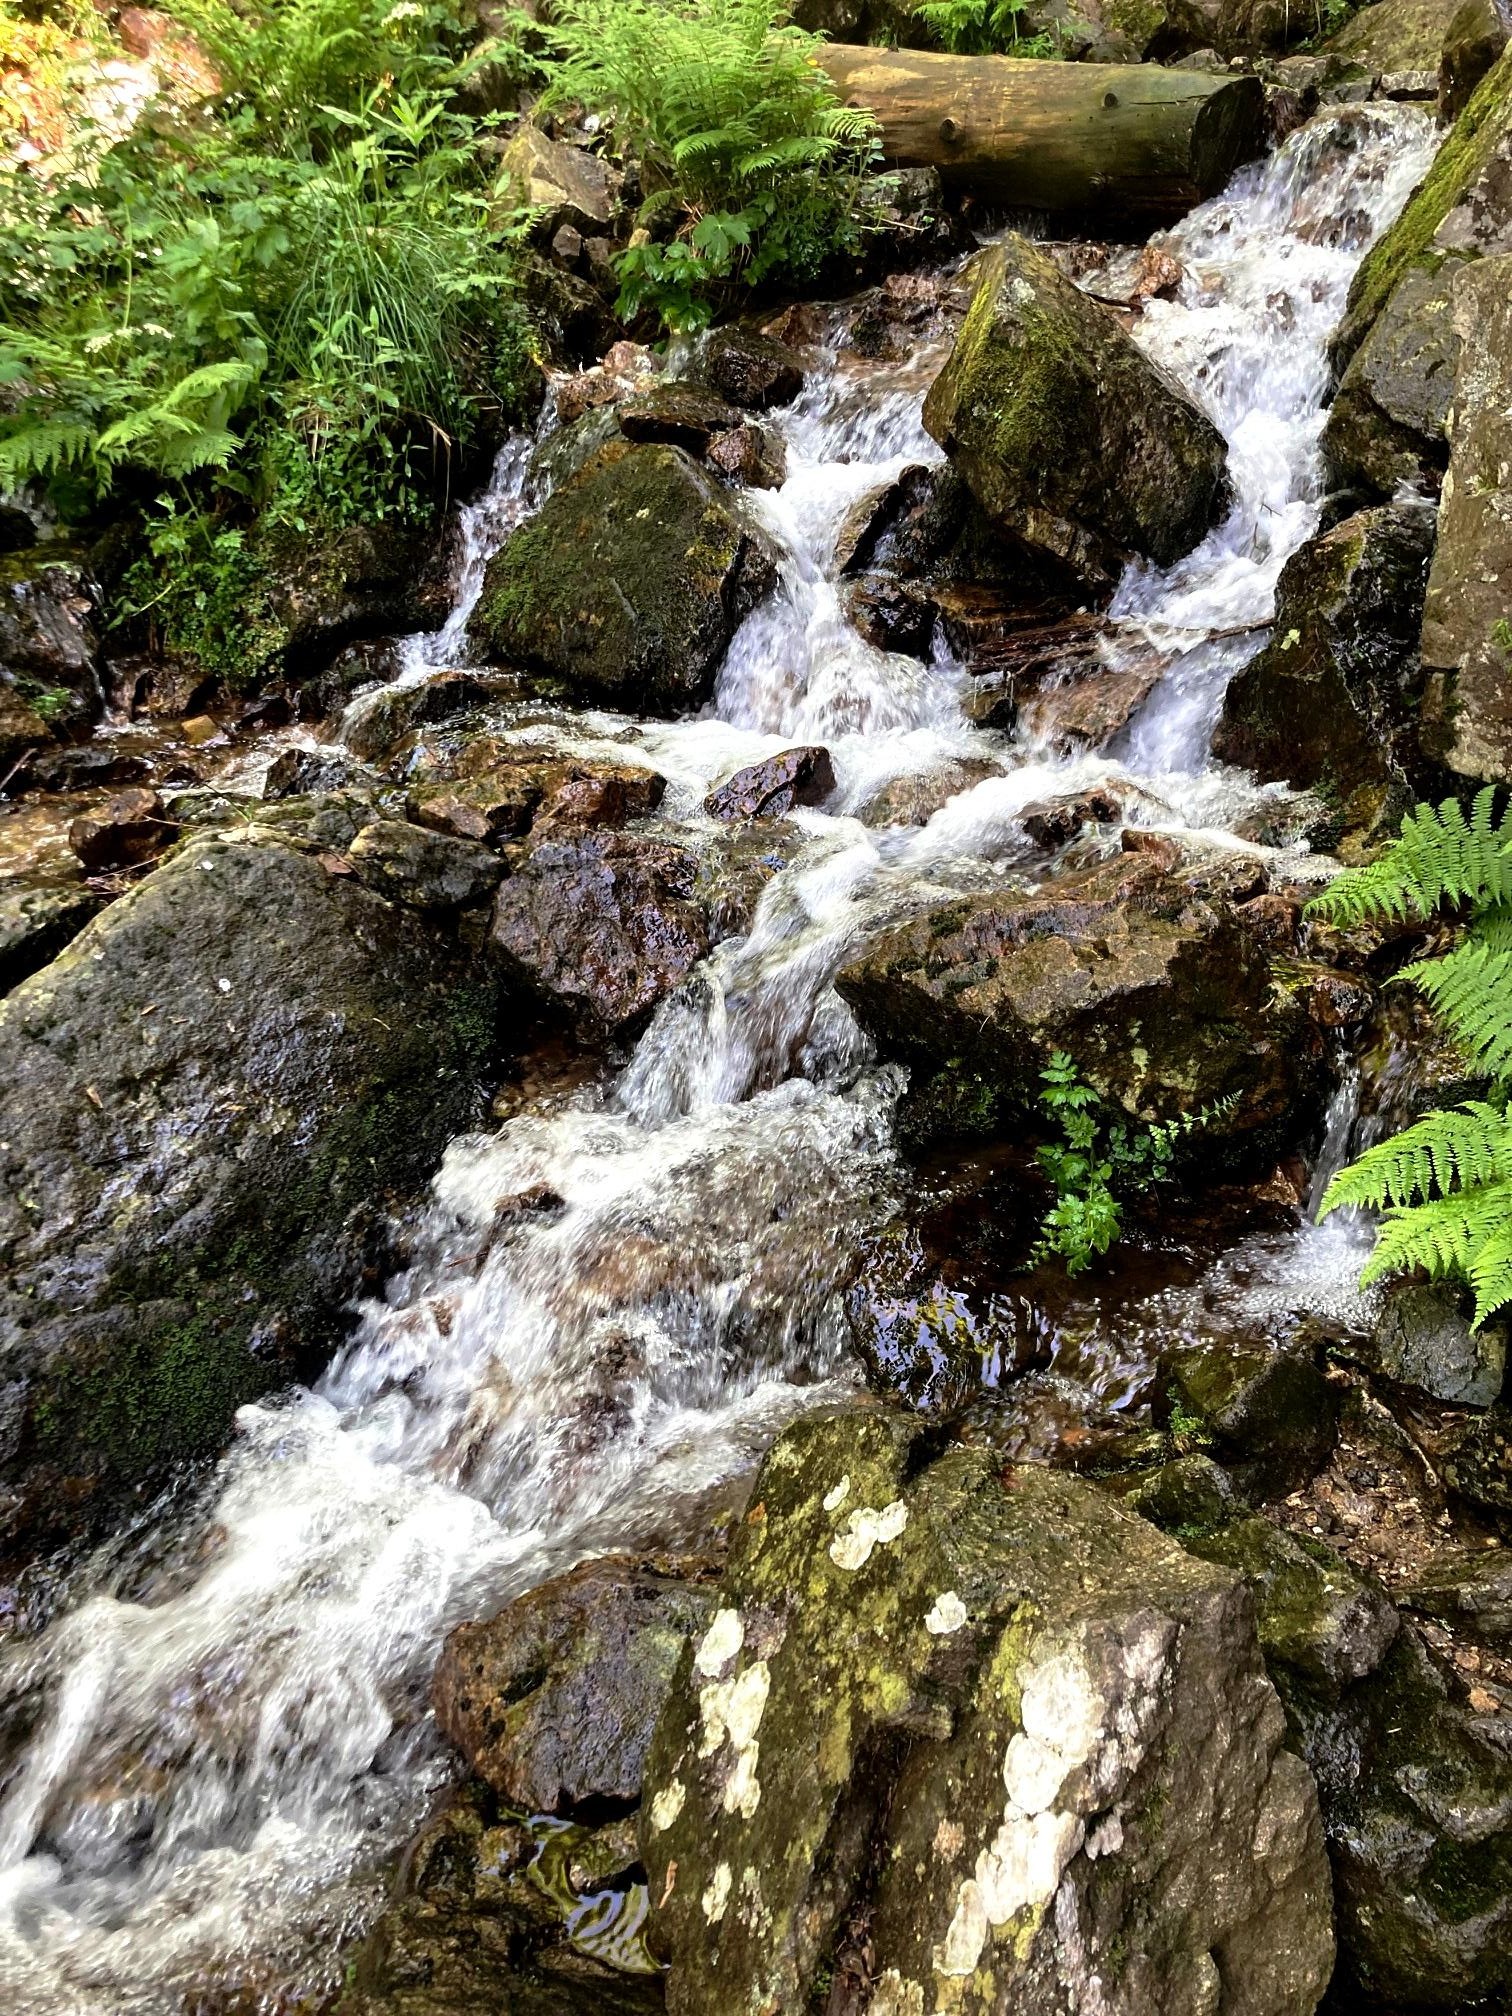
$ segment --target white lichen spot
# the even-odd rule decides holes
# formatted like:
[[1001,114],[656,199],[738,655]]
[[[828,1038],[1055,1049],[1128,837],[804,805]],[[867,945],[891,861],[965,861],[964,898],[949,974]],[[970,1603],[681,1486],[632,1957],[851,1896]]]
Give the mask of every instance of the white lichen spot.
[[686,1796],[686,1789],[680,1779],[675,1779],[652,1799],[650,1811],[652,1826],[658,1832],[664,1832],[672,1826],[682,1811]]
[[895,1500],[880,1511],[867,1506],[857,1507],[850,1513],[845,1530],[832,1541],[829,1550],[830,1558],[841,1568],[854,1571],[863,1566],[877,1546],[889,1543],[899,1537],[907,1525],[908,1511],[902,1500]]
[[962,1600],[953,1589],[939,1594],[925,1620],[926,1631],[937,1636],[951,1635],[963,1627],[967,1621],[968,1613]]
[[943,1859],[952,1859],[960,1853],[965,1841],[964,1829],[959,1822],[948,1819],[941,1819],[932,1842],[934,1855]]
[[729,1864],[723,1862],[718,1865],[710,1882],[702,1894],[701,1904],[706,1919],[711,1923],[717,1923],[722,1920],[727,1906],[732,1882],[732,1872]]
[[738,1654],[744,1644],[744,1624],[739,1611],[732,1608],[723,1608],[717,1612],[701,1641],[695,1657],[695,1671],[712,1679]]
[[890,1968],[878,1979],[869,2006],[869,2016],[924,2016],[924,1991],[921,1983],[905,1979],[896,1968]]
[[759,1803],[761,1792],[756,1773],[759,1750],[757,1736],[770,1690],[770,1670],[766,1661],[757,1661],[735,1678],[703,1686],[699,1698],[702,1733],[699,1756],[711,1758],[728,1742],[734,1753],[722,1795],[723,1810],[751,1819]]
[[823,1498],[823,1507],[826,1512],[834,1512],[845,1502],[850,1490],[850,1477],[846,1475],[841,1478]]
[[760,1746],[753,1741],[749,1746],[737,1753],[734,1768],[725,1785],[722,1802],[725,1812],[736,1813],[746,1820],[752,1818],[760,1803],[761,1789],[756,1770]]

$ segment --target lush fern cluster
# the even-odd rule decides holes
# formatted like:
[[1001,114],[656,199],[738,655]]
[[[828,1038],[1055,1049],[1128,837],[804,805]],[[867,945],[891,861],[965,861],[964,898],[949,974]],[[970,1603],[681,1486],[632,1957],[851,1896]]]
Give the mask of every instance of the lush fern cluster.
[[621,312],[630,318],[649,305],[673,329],[704,325],[735,282],[754,284],[779,273],[796,281],[811,277],[830,255],[856,244],[861,227],[860,178],[874,154],[874,123],[867,112],[842,106],[813,57],[818,39],[788,23],[774,0],[567,0],[556,12],[552,40],[558,59],[550,94],[554,102],[575,101],[614,118],[619,139],[639,160],[645,192],[637,241],[620,257]]
[[1427,920],[1449,905],[1466,914],[1466,934],[1451,952],[1407,966],[1401,976],[1424,993],[1473,1069],[1490,1082],[1490,1095],[1452,1110],[1435,1110],[1395,1137],[1370,1149],[1330,1182],[1320,1215],[1348,1205],[1379,1210],[1383,1218],[1364,1281],[1411,1268],[1468,1283],[1475,1293],[1477,1325],[1512,1300],[1512,837],[1512,818],[1497,815],[1495,790],[1490,786],[1477,795],[1469,815],[1452,799],[1436,809],[1423,804],[1404,820],[1399,838],[1372,863],[1340,877],[1309,906],[1313,915],[1348,925],[1370,919]]
[[951,53],[970,55],[1001,53],[1041,59],[1054,58],[1061,53],[1060,43],[1051,29],[1034,30],[1029,24],[1029,0],[924,0],[913,11],[944,49]]

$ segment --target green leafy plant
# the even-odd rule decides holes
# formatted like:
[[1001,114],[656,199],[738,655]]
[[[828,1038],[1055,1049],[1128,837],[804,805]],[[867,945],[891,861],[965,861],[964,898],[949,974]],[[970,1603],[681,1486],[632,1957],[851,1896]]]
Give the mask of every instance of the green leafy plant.
[[1030,13],[1029,0],[926,0],[913,11],[948,53],[971,55],[1002,53],[1026,58],[1053,59],[1061,54],[1060,38],[1050,29],[1030,30],[1025,26]]
[[1040,1111],[1058,1128],[1060,1139],[1043,1144],[1036,1153],[1055,1193],[1032,1256],[1032,1264],[1058,1255],[1070,1276],[1081,1274],[1116,1242],[1123,1226],[1123,1194],[1167,1179],[1177,1144],[1185,1135],[1221,1116],[1232,1102],[1223,1102],[1192,1115],[1144,1128],[1108,1118],[1096,1092],[1082,1080],[1072,1056],[1057,1050],[1041,1072]]
[[1362,1274],[1363,1284],[1410,1269],[1465,1283],[1474,1291],[1476,1326],[1512,1301],[1512,927],[1512,818],[1497,812],[1494,786],[1477,795],[1468,815],[1456,801],[1419,806],[1403,820],[1399,836],[1373,863],[1341,875],[1309,905],[1310,914],[1345,926],[1372,919],[1425,922],[1446,910],[1457,911],[1465,933],[1451,950],[1407,966],[1398,977],[1425,995],[1472,1069],[1490,1081],[1489,1096],[1449,1109],[1435,1109],[1391,1139],[1375,1145],[1330,1181],[1319,1218],[1343,1207],[1369,1208],[1382,1214],[1373,1253]]
[[649,308],[672,330],[703,326],[736,286],[754,286],[778,274],[794,281],[812,277],[832,254],[856,247],[863,227],[861,177],[875,157],[875,128],[870,113],[842,105],[813,57],[819,39],[792,25],[772,0],[564,0],[549,35],[559,60],[547,102],[575,101],[613,118],[620,143],[637,156],[645,193],[636,240],[619,259],[620,312],[629,319]]

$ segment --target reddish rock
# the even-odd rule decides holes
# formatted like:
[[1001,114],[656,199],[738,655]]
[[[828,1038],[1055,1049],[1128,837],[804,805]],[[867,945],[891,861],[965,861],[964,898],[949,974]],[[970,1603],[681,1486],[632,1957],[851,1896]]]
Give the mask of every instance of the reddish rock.
[[95,872],[139,865],[158,857],[178,835],[178,826],[165,816],[161,798],[151,789],[134,787],[118,793],[103,806],[77,816],[69,828],[69,844],[87,870]]
[[762,817],[784,815],[798,805],[821,805],[835,788],[835,778],[828,751],[820,746],[797,746],[738,771],[704,799],[705,811],[725,823]]

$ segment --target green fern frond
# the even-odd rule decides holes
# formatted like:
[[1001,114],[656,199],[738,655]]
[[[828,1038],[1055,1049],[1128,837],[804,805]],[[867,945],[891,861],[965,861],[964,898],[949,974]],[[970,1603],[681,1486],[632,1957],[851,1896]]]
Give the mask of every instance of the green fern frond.
[[1512,823],[1506,814],[1496,817],[1497,787],[1489,786],[1476,795],[1469,818],[1456,800],[1448,799],[1436,808],[1423,803],[1403,819],[1400,835],[1374,862],[1342,874],[1308,905],[1309,914],[1346,927],[1375,917],[1401,921],[1428,918],[1447,900],[1487,907],[1512,903]]
[[1455,1109],[1435,1111],[1397,1135],[1370,1148],[1329,1182],[1319,1214],[1320,1220],[1341,1207],[1377,1209],[1406,1207],[1434,1197],[1512,1176],[1512,1121],[1496,1106],[1484,1101],[1470,1101]]
[[1400,977],[1416,985],[1446,1024],[1458,1048],[1476,1069],[1497,1082],[1512,1075],[1512,950],[1497,950],[1473,937],[1446,954],[1405,967]]
[[1360,1277],[1365,1287],[1390,1274],[1419,1270],[1433,1279],[1466,1279],[1477,1244],[1476,1217],[1485,1193],[1473,1191],[1392,1210],[1386,1214],[1379,1228],[1375,1248]]

